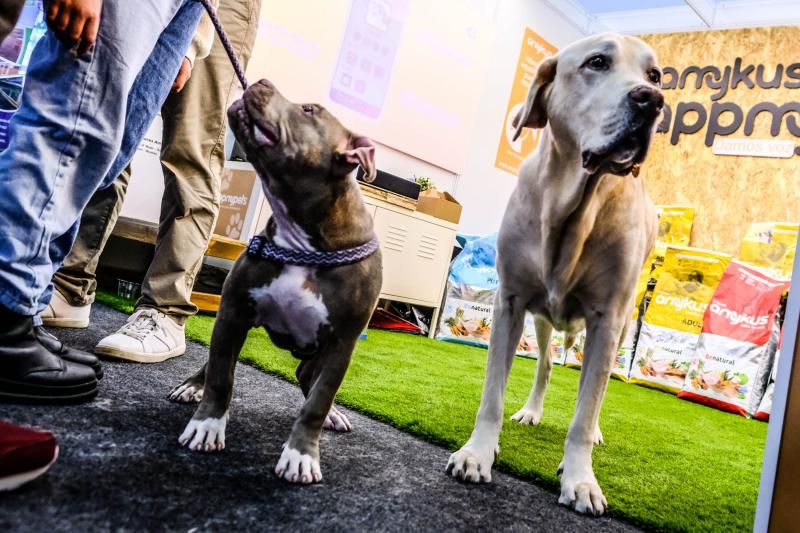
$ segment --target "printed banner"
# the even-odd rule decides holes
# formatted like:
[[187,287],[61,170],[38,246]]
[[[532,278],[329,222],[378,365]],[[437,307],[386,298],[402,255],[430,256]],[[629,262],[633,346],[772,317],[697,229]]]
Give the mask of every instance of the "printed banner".
[[513,138],[514,132],[513,119],[523,107],[537,67],[543,60],[557,53],[557,49],[534,32],[530,28],[526,28],[510,96],[496,157],[495,166],[516,176],[523,160],[530,154],[537,145],[541,130],[524,129],[519,138],[515,142]]

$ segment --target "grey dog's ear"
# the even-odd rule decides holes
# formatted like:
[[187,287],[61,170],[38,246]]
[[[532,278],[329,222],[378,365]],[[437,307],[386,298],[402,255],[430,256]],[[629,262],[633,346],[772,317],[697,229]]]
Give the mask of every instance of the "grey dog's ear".
[[375,152],[375,145],[366,137],[357,135],[353,135],[351,139],[350,144],[346,150],[339,155],[345,164],[352,167],[361,166],[364,171],[363,180],[368,183],[374,181],[377,173],[374,156]]
[[517,114],[512,123],[515,128],[513,140],[516,140],[524,127],[537,128],[543,128],[547,123],[547,119],[546,108],[544,99],[546,87],[554,80],[556,74],[557,64],[557,58],[554,56],[546,59],[539,64],[529,91],[524,109]]

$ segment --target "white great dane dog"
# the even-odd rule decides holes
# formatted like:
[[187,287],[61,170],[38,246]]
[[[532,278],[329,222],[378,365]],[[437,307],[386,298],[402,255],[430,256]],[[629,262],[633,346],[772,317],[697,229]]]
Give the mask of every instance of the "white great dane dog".
[[473,433],[467,443],[449,458],[447,469],[454,477],[473,482],[490,482],[492,464],[498,451],[506,384],[527,309],[535,315],[536,334],[540,352],[533,389],[525,406],[511,418],[525,424],[538,424],[542,415],[543,398],[552,368],[549,345],[553,328],[564,331],[569,343],[585,326],[587,335],[575,414],[567,434],[563,459],[559,467],[561,490],[559,502],[583,513],[602,515],[608,506],[592,469],[592,446],[601,439],[597,420],[616,352],[623,339],[633,305],[635,283],[657,234],[657,216],[638,174],[662,111],[661,74],[654,51],[640,39],[616,34],[600,34],[580,40],[539,64],[523,110],[515,118],[516,137],[526,128],[543,128],[538,146],[521,167],[518,184],[509,201],[499,232],[497,266],[500,284],[496,295],[485,382]]

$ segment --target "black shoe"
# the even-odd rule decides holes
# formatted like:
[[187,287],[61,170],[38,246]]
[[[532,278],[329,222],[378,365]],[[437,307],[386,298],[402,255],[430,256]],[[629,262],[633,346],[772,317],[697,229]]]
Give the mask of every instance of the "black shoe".
[[67,346],[42,326],[34,326],[34,333],[37,341],[52,353],[67,361],[84,365],[92,368],[94,371],[98,380],[103,378],[104,372],[99,359],[93,354],[74,348]]
[[97,393],[97,380],[93,368],[63,360],[40,344],[34,333],[32,317],[17,314],[0,305],[0,400],[12,402],[32,402],[73,403],[91,400]]

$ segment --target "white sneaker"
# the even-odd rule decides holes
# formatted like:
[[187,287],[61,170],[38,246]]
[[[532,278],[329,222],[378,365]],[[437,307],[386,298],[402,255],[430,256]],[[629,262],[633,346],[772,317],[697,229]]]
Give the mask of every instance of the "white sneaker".
[[52,297],[50,302],[40,315],[45,326],[68,328],[84,328],[88,327],[91,308],[91,304],[80,306],[72,305],[58,290],[54,290]]
[[95,349],[95,353],[106,356],[144,363],[154,363],[185,354],[185,335],[183,325],[178,324],[163,313],[151,308],[137,310],[116,333],[106,337],[99,342]]

